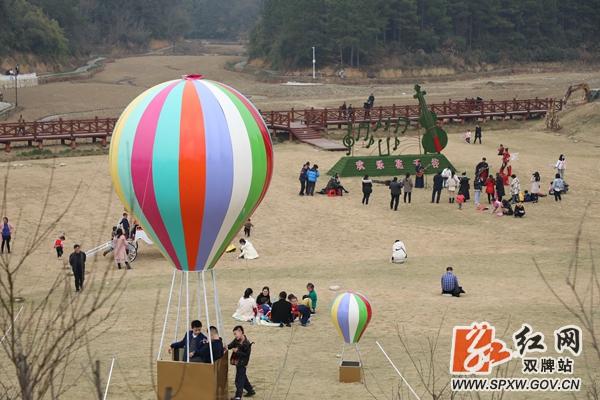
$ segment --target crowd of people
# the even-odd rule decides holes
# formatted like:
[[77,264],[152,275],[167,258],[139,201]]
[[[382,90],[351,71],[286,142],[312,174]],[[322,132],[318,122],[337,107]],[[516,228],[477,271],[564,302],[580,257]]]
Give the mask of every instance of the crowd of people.
[[[465,171],[458,175],[457,171],[449,167],[437,172],[432,179],[431,203],[440,203],[443,190],[447,192],[448,204],[457,204],[458,209],[463,209],[464,204],[471,201],[471,190],[473,190],[473,202],[477,210],[484,211],[491,208],[494,215],[512,215],[522,218],[525,214],[524,202],[536,203],[548,194],[553,195],[557,202],[562,201],[562,196],[569,188],[564,180],[566,161],[564,154],[560,155],[555,165],[556,173],[551,181],[547,193],[542,188],[542,177],[538,171],[533,172],[530,178],[530,190],[525,189],[520,177],[512,171],[511,161],[514,156],[501,144],[498,149],[501,167],[495,174],[490,171],[490,166],[485,157],[476,165],[471,187],[471,179]],[[376,183],[384,183],[388,188],[390,196],[390,210],[398,211],[401,196],[404,204],[411,204],[413,189],[424,188],[424,168],[418,161],[415,166],[415,180],[409,172],[401,179],[394,177],[385,181],[375,181],[367,174],[361,179],[362,191],[362,205],[368,205]],[[315,185],[319,175],[317,166],[310,167],[310,162],[305,162],[300,173],[300,195],[313,195]],[[338,195],[349,192],[341,183],[338,173],[330,178],[327,185],[320,193]],[[477,125],[475,137],[481,142],[481,127]],[[483,204],[482,197],[487,199],[488,207]],[[310,184],[313,189],[308,189]]]
[[291,325],[294,321],[299,321],[301,326],[309,325],[311,316],[316,312],[318,297],[313,283],[308,283],[306,287],[307,293],[303,295],[301,300],[292,293],[289,294],[285,291],[281,291],[275,301],[271,299],[270,287],[264,286],[259,295],[255,299],[253,290],[250,287],[245,290],[243,296],[239,299],[236,310],[232,317],[238,321],[251,322],[257,324],[270,325],[282,327]]

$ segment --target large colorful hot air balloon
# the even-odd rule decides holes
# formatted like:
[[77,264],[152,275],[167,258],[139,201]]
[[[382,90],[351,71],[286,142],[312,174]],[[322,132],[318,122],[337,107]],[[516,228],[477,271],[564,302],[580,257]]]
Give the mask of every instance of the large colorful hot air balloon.
[[123,203],[140,221],[145,230],[177,269],[185,271],[201,271],[213,268],[227,246],[263,198],[270,183],[273,165],[273,152],[269,132],[257,109],[240,93],[227,85],[206,79],[199,75],[188,75],[181,79],[162,83],[147,90],[135,99],[123,112],[116,125],[112,136],[109,159],[112,178],[117,193]]
[[355,292],[346,292],[337,296],[333,303],[331,310],[332,320],[338,331],[346,343],[350,344],[359,342],[371,319],[372,311],[370,304],[364,296]]

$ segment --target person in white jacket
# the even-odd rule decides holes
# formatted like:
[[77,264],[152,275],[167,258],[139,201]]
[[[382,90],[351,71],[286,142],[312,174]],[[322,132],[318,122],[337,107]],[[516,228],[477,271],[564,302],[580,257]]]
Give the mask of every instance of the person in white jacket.
[[519,195],[521,190],[520,181],[518,177],[514,174],[512,174],[511,176],[510,189],[511,187],[512,202],[515,204],[519,202]]
[[257,307],[256,300],[252,297],[253,291],[251,288],[247,288],[245,291],[243,296],[239,299],[237,307],[235,312],[232,317],[239,321],[251,321],[255,318]]
[[404,263],[407,257],[407,254],[405,244],[401,241],[400,240],[396,240],[393,245],[392,257],[391,259],[392,263]]
[[555,164],[555,168],[560,175],[560,178],[564,180],[566,165],[566,159],[564,155],[565,154],[560,154],[559,158]]
[[250,241],[244,239],[240,239],[239,242],[241,246],[240,248],[241,252],[241,254],[237,257],[239,258],[243,258],[249,260],[255,259],[259,257],[259,256],[256,250]]

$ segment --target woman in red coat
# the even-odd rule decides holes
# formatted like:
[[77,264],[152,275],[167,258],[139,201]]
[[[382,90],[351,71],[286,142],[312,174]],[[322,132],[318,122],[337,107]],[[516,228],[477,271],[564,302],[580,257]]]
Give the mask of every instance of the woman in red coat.
[[488,199],[488,203],[491,204],[491,202],[494,197],[495,185],[495,179],[490,175],[489,175],[485,183],[487,196]]

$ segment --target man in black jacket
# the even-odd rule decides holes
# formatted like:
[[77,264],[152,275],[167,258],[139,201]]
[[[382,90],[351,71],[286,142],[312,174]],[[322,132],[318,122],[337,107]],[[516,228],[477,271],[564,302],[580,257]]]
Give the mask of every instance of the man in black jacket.
[[76,244],[74,246],[74,252],[70,254],[69,259],[69,263],[72,269],[74,276],[76,292],[78,292],[83,289],[85,270],[86,254],[81,251],[80,245]]
[[394,177],[390,183],[389,186],[391,198],[390,205],[390,209],[397,211],[400,196],[402,187],[402,183],[398,181],[397,177]]
[[238,325],[234,327],[233,332],[235,337],[232,342],[228,345],[228,349],[232,351],[232,359],[231,363],[236,366],[236,376],[235,378],[236,392],[234,400],[240,400],[243,394],[243,390],[246,390],[246,397],[250,397],[256,394],[252,386],[247,377],[247,367],[250,359],[252,343],[249,342],[244,333],[243,327]]
[[432,192],[431,203],[439,203],[440,198],[442,189],[443,187],[443,177],[441,176],[441,172],[438,171],[434,176],[433,179],[433,188]]
[[270,320],[275,323],[279,323],[281,328],[285,324],[287,327],[291,326],[292,316],[292,305],[286,299],[288,294],[283,290],[279,295],[279,300],[272,305],[271,311],[271,315]]
[[481,126],[478,124],[477,123],[475,130],[475,137],[473,143],[474,145],[476,142],[478,138],[481,145],[482,131]]

